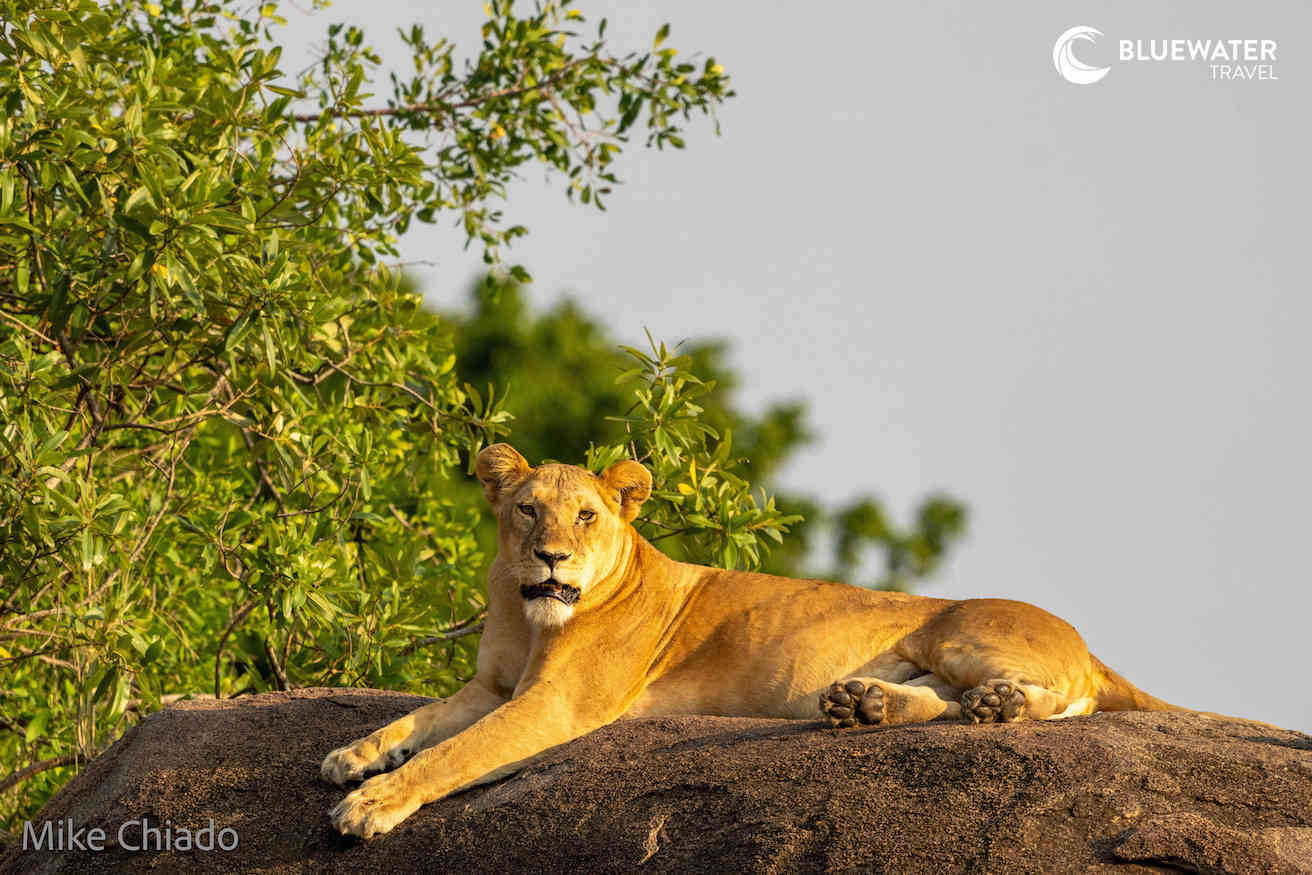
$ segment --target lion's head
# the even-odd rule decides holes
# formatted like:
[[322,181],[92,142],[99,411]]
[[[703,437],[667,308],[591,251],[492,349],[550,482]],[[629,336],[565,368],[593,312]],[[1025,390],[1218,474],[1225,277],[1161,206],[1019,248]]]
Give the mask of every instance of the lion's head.
[[595,584],[618,570],[618,564],[627,561],[631,543],[630,524],[651,492],[652,475],[635,461],[620,461],[598,476],[573,465],[549,464],[532,468],[521,454],[507,444],[496,444],[483,449],[477,457],[477,475],[498,518],[498,563],[519,588],[527,619],[538,625],[561,625],[572,616],[576,602]]

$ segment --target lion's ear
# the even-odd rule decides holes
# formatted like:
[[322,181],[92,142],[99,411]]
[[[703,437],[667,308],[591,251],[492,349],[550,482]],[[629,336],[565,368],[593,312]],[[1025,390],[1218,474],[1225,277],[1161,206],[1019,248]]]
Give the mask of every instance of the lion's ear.
[[648,470],[637,461],[625,460],[616,463],[603,472],[600,478],[604,485],[618,493],[621,518],[626,522],[630,522],[637,517],[642,505],[650,495],[652,486],[652,477]]
[[509,444],[499,443],[487,447],[480,451],[476,460],[476,473],[484,488],[486,497],[491,504],[496,505],[502,493],[521,482],[532,470],[525,458]]

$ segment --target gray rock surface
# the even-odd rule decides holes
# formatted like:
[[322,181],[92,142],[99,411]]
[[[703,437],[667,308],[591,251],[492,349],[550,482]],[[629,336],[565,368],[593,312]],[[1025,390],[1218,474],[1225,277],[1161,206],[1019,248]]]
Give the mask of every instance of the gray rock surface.
[[[1312,737],[1254,722],[1190,713],[1107,713],[1059,721],[1002,725],[927,724],[834,731],[809,722],[702,717],[652,718],[612,725],[563,747],[520,775],[427,805],[390,834],[368,842],[342,838],[331,830],[325,813],[344,792],[319,780],[323,754],[426,702],[420,697],[366,690],[308,689],[228,700],[184,702],[152,715],[124,736],[51,801],[38,819],[106,830],[105,851],[10,850],[0,863],[2,872],[196,871],[399,871],[803,872],[1086,871],[1312,872]],[[135,852],[117,846],[115,835],[123,823],[142,819],[173,829],[232,828],[239,839],[236,850]]]

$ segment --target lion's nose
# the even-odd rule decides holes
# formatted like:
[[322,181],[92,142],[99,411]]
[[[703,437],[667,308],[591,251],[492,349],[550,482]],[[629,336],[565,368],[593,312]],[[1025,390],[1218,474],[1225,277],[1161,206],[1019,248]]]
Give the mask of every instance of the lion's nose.
[[554,570],[555,565],[566,560],[570,557],[571,553],[555,552],[550,552],[542,550],[534,550],[536,556],[548,565],[549,569]]

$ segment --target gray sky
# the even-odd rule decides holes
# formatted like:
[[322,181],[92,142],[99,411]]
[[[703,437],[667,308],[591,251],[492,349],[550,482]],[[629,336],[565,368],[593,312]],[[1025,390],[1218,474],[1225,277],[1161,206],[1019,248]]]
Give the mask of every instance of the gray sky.
[[[728,337],[748,408],[804,397],[820,439],[788,468],[783,482],[834,501],[873,491],[903,515],[929,490],[941,487],[969,502],[970,536],[924,593],[948,597],[998,596],[1032,601],[1076,624],[1096,654],[1147,691],[1178,704],[1312,730],[1312,698],[1306,683],[1310,575],[1303,546],[1312,492],[1312,313],[1308,241],[1312,8],[1301,2],[934,3],[716,4],[669,0],[659,4],[575,4],[592,22],[607,14],[615,49],[644,49],[662,22],[672,22],[671,46],[716,56],[740,93],[722,112],[723,136],[694,124],[686,152],[632,152],[606,214],[566,203],[560,183],[533,169],[512,193],[508,215],[533,231],[510,255],[536,276],[531,296],[542,307],[570,294],[627,340]],[[462,45],[476,45],[482,4],[342,0],[313,17],[290,10],[288,70],[298,70],[330,21],[359,23],[390,64],[407,69],[395,28],[415,22]],[[1119,39],[1278,39],[1274,81],[1214,81],[1206,62],[1119,62]],[[459,232],[446,225],[411,229],[403,255],[438,263],[419,272],[429,298],[443,308],[461,305],[479,254],[462,252]],[[1097,44],[1075,43],[1079,60],[1112,69],[1102,81],[1082,87],[1061,80],[1051,61],[1056,36],[1078,24],[1102,30]]]

